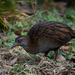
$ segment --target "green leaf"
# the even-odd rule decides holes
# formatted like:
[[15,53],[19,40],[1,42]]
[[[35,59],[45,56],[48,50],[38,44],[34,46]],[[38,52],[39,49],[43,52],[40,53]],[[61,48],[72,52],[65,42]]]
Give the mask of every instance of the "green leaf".
[[17,29],[11,25],[13,24],[8,24],[9,30],[13,29]]
[[19,21],[18,27],[23,27],[23,24],[20,22]]
[[27,32],[22,32],[22,35],[27,35]]
[[28,75],[30,74],[26,71],[23,72],[27,75]]

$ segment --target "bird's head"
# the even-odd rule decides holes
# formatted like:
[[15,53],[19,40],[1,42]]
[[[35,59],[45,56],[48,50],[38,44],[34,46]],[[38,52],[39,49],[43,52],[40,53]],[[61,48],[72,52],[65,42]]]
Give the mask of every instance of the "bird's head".
[[12,45],[11,49],[17,46],[20,46],[24,48],[24,50],[27,46],[27,41],[26,36],[22,35],[18,36],[15,40],[15,41],[13,45]]

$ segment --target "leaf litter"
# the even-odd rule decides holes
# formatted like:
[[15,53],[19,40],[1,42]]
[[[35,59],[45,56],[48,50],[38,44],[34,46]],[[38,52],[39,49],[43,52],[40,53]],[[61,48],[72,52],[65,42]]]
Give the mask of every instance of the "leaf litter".
[[[73,61],[72,60],[68,60],[63,56],[59,54],[57,58],[57,62],[53,61],[53,59],[49,59],[48,57],[44,57],[40,54],[34,55],[32,55],[28,53],[23,49],[20,47],[16,47],[13,49],[8,48],[10,47],[4,47],[3,49],[3,45],[1,45],[0,52],[0,75],[4,74],[5,75],[26,75],[24,74],[33,75],[75,75],[75,66]],[[69,45],[65,46],[67,45],[63,46],[60,48],[60,51],[66,52],[68,54],[70,47],[69,49]],[[4,37],[7,38],[3,40],[7,41],[9,38],[10,37]],[[74,55],[72,55],[72,59],[75,60]],[[3,33],[1,39],[4,39],[2,37],[4,36]],[[72,44],[72,42],[69,42],[69,44]]]
[[[14,58],[11,57],[13,57],[12,53],[10,57],[8,55],[9,59],[7,60],[2,58],[2,64],[0,64],[0,66],[3,68],[0,69],[3,75],[5,73],[3,72],[9,73],[10,68],[11,69],[11,73],[14,74],[23,75],[25,71],[32,75],[34,74],[35,75],[40,75],[38,74],[43,75],[74,75],[75,73],[71,71],[73,70],[75,70],[74,68],[75,68],[75,66],[73,67],[71,67],[67,64],[71,64],[73,62],[67,61],[66,60],[61,63],[57,62],[57,63],[51,60],[51,62],[48,57],[40,58],[40,62],[39,60],[38,64],[34,65],[31,65],[32,62],[29,64],[24,61],[28,60],[19,56],[17,58],[15,54]],[[18,62],[19,64],[21,62],[24,64],[22,65],[23,71],[18,72],[17,70],[15,73],[13,72],[14,66],[15,64],[16,66]],[[9,60],[11,62],[8,63]],[[30,60],[32,60],[31,58]],[[6,62],[4,62],[5,60]],[[10,56],[10,53],[9,54]]]

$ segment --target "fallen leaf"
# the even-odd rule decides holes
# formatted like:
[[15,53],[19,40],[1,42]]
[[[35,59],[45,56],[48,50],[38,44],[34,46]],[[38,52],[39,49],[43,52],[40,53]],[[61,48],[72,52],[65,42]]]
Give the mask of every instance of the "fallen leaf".
[[66,61],[66,60],[62,55],[58,55],[56,59],[56,61]]
[[18,59],[18,57],[16,57],[7,64],[12,65],[16,63]]
[[4,18],[4,22],[5,24],[9,24],[9,23],[5,17]]
[[61,46],[60,49],[65,50],[69,50],[69,46]]
[[7,65],[3,65],[3,67],[9,71],[9,70],[13,68],[12,66]]
[[73,70],[75,70],[75,66],[74,66],[70,68]]
[[67,42],[66,45],[72,45],[74,43],[72,42]]
[[75,30],[75,28],[72,28],[72,30]]

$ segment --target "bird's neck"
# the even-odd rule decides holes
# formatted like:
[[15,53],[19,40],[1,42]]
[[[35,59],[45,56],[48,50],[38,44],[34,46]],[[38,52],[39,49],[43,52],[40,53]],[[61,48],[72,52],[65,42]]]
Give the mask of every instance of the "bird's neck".
[[26,51],[27,52],[32,54],[36,54],[37,52],[37,48],[38,46],[32,43],[30,38],[31,37],[27,36],[26,37],[27,43],[26,41],[27,46],[25,46],[25,43],[23,47]]
[[38,50],[39,49],[35,46],[37,45],[32,44],[30,45],[29,45],[25,48],[26,52],[33,54],[36,54]]

